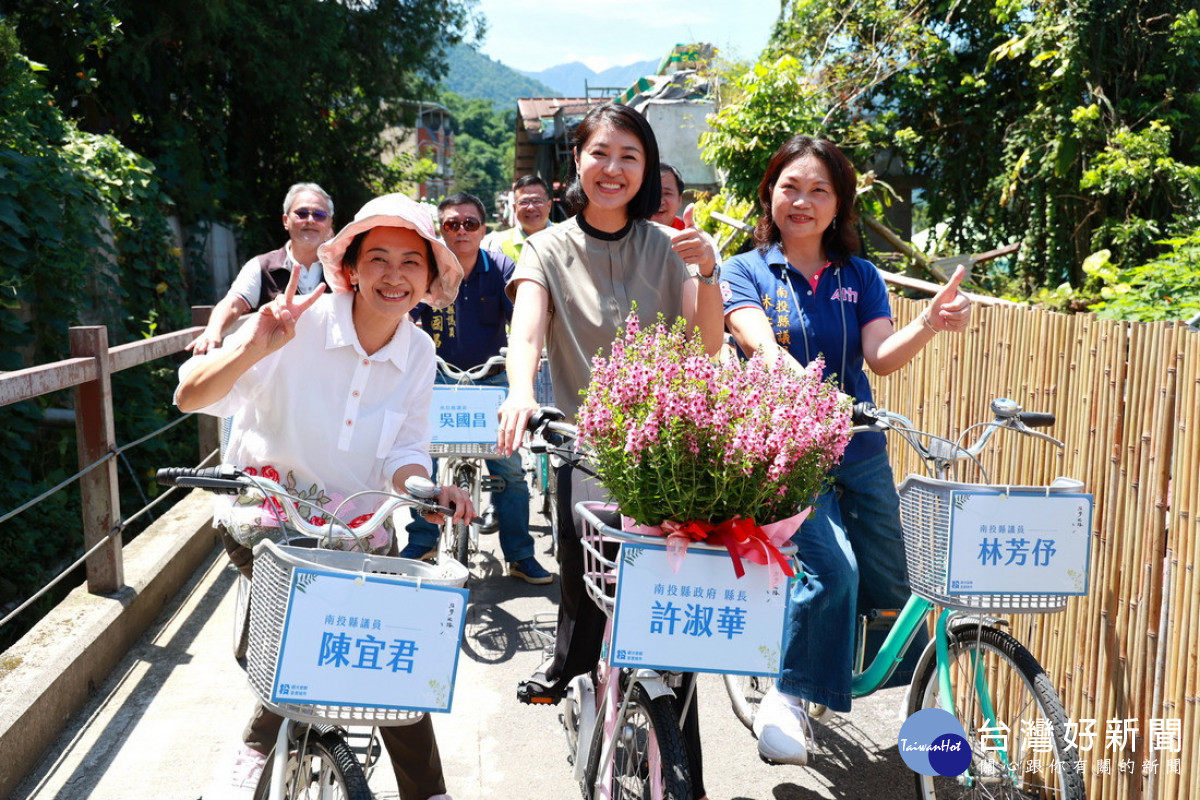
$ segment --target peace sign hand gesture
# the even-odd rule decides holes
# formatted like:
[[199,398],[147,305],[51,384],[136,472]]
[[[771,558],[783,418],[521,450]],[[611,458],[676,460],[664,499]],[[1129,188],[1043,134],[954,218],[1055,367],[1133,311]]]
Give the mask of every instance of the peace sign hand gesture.
[[324,292],[326,285],[320,284],[315,291],[296,300],[296,293],[300,267],[293,268],[285,291],[261,307],[250,323],[252,326],[249,343],[253,348],[262,350],[265,354],[277,351],[294,338],[296,321],[309,309]]

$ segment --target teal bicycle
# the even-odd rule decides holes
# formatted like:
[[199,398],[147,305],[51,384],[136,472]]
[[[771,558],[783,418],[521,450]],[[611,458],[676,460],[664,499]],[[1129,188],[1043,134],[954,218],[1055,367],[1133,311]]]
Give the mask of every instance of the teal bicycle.
[[[964,728],[973,755],[968,770],[954,777],[916,775],[917,797],[931,800],[950,798],[1044,798],[1082,800],[1086,794],[1066,711],[1049,677],[1028,649],[1004,629],[1008,623],[996,614],[1053,613],[1065,609],[1066,594],[964,594],[947,592],[951,505],[954,492],[1007,494],[1034,490],[1044,495],[1081,493],[1081,482],[1060,477],[1046,487],[1021,487],[990,484],[978,457],[995,431],[1004,429],[1064,447],[1063,443],[1035,429],[1055,422],[1052,414],[1026,412],[1010,399],[992,401],[993,420],[969,427],[956,442],[917,430],[908,418],[863,403],[855,409],[855,431],[892,430],[916,450],[931,477],[910,474],[900,486],[901,514],[912,594],[902,610],[872,610],[859,617],[852,695],[860,698],[883,688],[921,629],[934,619],[934,634],[918,662],[905,704],[908,716],[926,708],[942,708],[954,714]],[[725,681],[736,715],[750,728],[758,702],[771,684],[771,679],[726,675]],[[889,627],[881,647],[869,664],[864,664],[866,633],[873,627]],[[982,483],[949,481],[961,462],[971,462],[980,472]],[[962,443],[973,430],[984,428],[970,447]],[[820,718],[825,708],[812,706],[810,716]]]

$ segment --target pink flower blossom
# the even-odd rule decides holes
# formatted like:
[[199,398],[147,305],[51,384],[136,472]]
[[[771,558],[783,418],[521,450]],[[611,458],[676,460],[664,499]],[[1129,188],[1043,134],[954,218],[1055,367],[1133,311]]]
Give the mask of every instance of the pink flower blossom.
[[760,356],[716,364],[706,357],[698,340],[687,340],[681,320],[668,328],[662,319],[644,329],[632,313],[607,357],[597,357],[578,419],[581,444],[588,448],[602,480],[624,512],[639,523],[653,525],[665,519],[722,521],[739,515],[764,521],[791,516],[798,504],[807,504],[824,486],[826,472],[839,461],[848,441],[849,411],[832,384],[821,380],[823,365],[816,363],[799,376],[780,364],[768,367]]

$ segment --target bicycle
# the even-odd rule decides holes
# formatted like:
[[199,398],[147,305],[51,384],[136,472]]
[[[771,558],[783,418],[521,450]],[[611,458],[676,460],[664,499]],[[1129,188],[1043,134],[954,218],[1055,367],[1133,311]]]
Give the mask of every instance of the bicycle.
[[[312,797],[327,800],[372,800],[367,778],[381,749],[376,733],[378,726],[415,724],[426,712],[395,707],[340,703],[336,698],[312,703],[272,699],[286,664],[284,632],[290,610],[292,581],[297,570],[339,573],[359,585],[373,577],[423,586],[463,587],[467,569],[457,562],[434,565],[418,561],[370,554],[366,539],[402,507],[415,508],[422,513],[453,513],[435,503],[440,489],[428,479],[408,478],[405,494],[379,493],[387,498],[367,520],[357,525],[347,525],[326,511],[329,521],[317,525],[301,516],[298,506],[303,502],[275,481],[225,465],[213,468],[167,468],[158,470],[157,480],[161,485],[203,489],[215,493],[251,495],[266,499],[287,524],[280,520],[284,545],[265,538],[255,546],[246,670],[251,687],[264,707],[285,718],[254,795],[257,800],[295,800]],[[351,726],[373,726],[366,732],[351,730]]]
[[[483,509],[482,500],[484,493],[493,493],[505,490],[504,478],[485,474],[482,462],[504,458],[496,450],[494,428],[490,430],[492,443],[440,441],[436,427],[429,454],[435,459],[440,459],[439,472],[443,483],[456,486],[469,495],[476,509]],[[482,530],[495,531],[494,521],[488,519],[494,515],[486,512],[467,523],[457,523],[448,519],[439,541],[439,559],[454,558],[469,569],[471,557],[479,552],[479,537]],[[453,386],[471,386],[503,373],[507,361],[502,354],[488,359],[485,363],[467,370],[459,369],[438,356],[437,362],[439,373]]]
[[[607,616],[600,659],[592,672],[574,677],[566,688],[561,720],[566,734],[569,759],[584,798],[646,798],[650,800],[690,800],[692,793],[689,760],[681,728],[695,697],[696,681],[688,681],[680,670],[614,664],[614,617],[617,611],[619,563],[624,559],[624,548],[631,545],[662,549],[664,540],[658,536],[619,530],[604,519],[617,515],[616,509],[585,500],[574,507],[584,523],[582,532],[584,585],[588,596]],[[576,427],[562,422],[559,410],[545,407],[530,420],[531,439],[549,453],[590,474],[581,454],[570,446],[576,436]],[[688,549],[726,554],[725,547],[693,543]],[[553,702],[547,697],[519,691],[518,696],[526,702]],[[784,551],[788,556],[795,553],[794,546]]]
[[[1045,487],[1022,487],[991,484],[978,457],[996,430],[1010,430],[1064,447],[1063,443],[1033,428],[1053,425],[1053,414],[1026,412],[1014,401],[1001,398],[991,401],[992,420],[968,427],[955,442],[918,430],[907,417],[866,404],[855,406],[854,431],[893,430],[917,452],[931,477],[911,473],[900,486],[901,514],[912,594],[901,610],[872,610],[860,616],[856,634],[856,662],[851,693],[854,698],[869,695],[884,686],[916,637],[919,628],[934,618],[934,636],[920,656],[905,703],[908,716],[926,708],[944,708],[961,722],[973,754],[968,770],[955,777],[915,775],[917,796],[925,799],[953,797],[1050,797],[1076,800],[1085,797],[1076,744],[1067,735],[1067,714],[1048,676],[1029,650],[1002,628],[1008,624],[997,613],[1051,613],[1065,609],[1067,594],[951,593],[947,587],[950,534],[950,505],[956,491],[1001,495],[1035,491],[1045,496],[1081,493],[1083,484],[1061,477]],[[725,682],[738,718],[751,728],[757,703],[771,684],[765,680],[746,682],[727,676]],[[871,664],[863,664],[867,629],[882,623],[890,629]],[[983,482],[965,483],[946,479],[966,460],[978,469]],[[969,447],[962,441],[979,426],[985,429]],[[1042,779],[1047,767],[1053,767],[1050,782]]]

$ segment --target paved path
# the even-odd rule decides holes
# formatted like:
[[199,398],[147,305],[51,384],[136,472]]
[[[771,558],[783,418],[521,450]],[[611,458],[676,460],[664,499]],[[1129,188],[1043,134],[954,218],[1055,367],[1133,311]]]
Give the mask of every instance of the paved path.
[[[222,754],[237,741],[253,697],[230,654],[235,574],[217,550],[159,622],[127,656],[106,685],[97,687],[94,701],[73,720],[51,754],[14,794],[15,800],[128,800],[135,798],[194,800],[202,794]],[[464,657],[460,659],[453,713],[434,716],[450,790],[457,800],[521,797],[536,800],[563,800],[580,797],[569,768],[557,709],[520,706],[514,699],[515,685],[541,662],[537,619],[552,623],[558,586],[534,587],[503,575],[495,537],[486,537],[472,589]],[[903,690],[888,690],[856,704],[854,712],[817,725],[819,750],[811,767],[769,767],[757,759],[753,739],[732,714],[720,679],[708,675],[701,679],[700,702],[707,786],[711,800],[814,800],[818,798],[911,798],[912,774],[901,764],[896,744]],[[389,769],[374,773],[371,784],[378,797],[392,800],[398,796]],[[543,527],[538,556],[547,567],[554,566]]]

